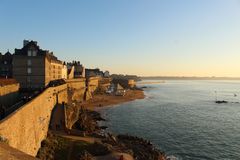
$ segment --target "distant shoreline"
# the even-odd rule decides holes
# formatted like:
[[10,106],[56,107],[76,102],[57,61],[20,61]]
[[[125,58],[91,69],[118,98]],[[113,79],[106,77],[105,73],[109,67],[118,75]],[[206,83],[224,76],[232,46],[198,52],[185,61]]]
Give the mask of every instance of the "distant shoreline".
[[143,80],[240,80],[240,77],[177,77],[165,76],[167,77],[163,76],[155,76],[151,77],[151,76],[149,77],[139,77]]

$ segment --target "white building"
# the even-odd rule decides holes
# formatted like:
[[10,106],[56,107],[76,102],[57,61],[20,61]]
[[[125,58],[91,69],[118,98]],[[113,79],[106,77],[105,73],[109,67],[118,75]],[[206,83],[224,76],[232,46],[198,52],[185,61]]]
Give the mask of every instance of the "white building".
[[67,78],[68,72],[68,70],[67,65],[63,64],[62,71],[62,79],[67,79],[68,77]]

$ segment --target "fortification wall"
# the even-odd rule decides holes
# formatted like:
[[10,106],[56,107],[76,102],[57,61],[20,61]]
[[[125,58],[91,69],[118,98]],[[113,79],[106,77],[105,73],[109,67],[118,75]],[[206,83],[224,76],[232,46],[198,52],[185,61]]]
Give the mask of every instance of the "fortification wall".
[[111,84],[111,78],[101,78],[99,81],[99,90],[102,92],[108,91],[106,90],[109,88]]
[[38,159],[34,157],[26,154],[27,153],[24,153],[16,149],[15,149],[4,143],[1,143],[0,141],[0,160],[36,160]]
[[7,139],[10,146],[13,147],[30,155],[35,156],[41,144],[41,141],[46,138],[50,121],[51,114],[54,107],[57,103],[68,102],[67,84],[55,87],[51,87],[47,89],[35,98],[14,112],[4,119],[0,121],[0,136]]
[[88,82],[87,83],[88,91],[92,93],[98,88],[99,84],[99,82],[100,78],[98,77],[91,77],[87,80]]
[[66,82],[68,86],[69,94],[69,98],[72,98],[69,100],[76,101],[74,100],[78,101],[82,101],[84,100],[84,96],[86,89],[86,79],[84,78],[79,78],[75,79],[72,79],[66,80]]
[[[0,121],[0,136],[8,140],[9,145],[32,156],[36,156],[37,152],[41,145],[41,141],[46,138],[53,108],[58,104],[60,104],[63,102],[67,103],[71,100],[76,100],[83,99],[86,89],[86,81],[85,77],[80,79],[72,79],[67,81],[67,83],[60,86],[52,87],[48,88],[36,97],[12,113],[7,117]],[[87,86],[88,90],[86,94],[88,93],[92,93],[98,88],[99,84],[99,77],[91,77],[87,82]],[[71,128],[77,114],[73,114],[68,121],[67,127]],[[68,113],[69,114],[76,111],[71,109],[64,112]],[[7,90],[12,92],[18,89],[17,85],[15,89]],[[72,90],[72,94],[68,93]]]
[[12,84],[1,86],[0,87],[0,104],[4,105],[5,106],[9,106],[14,104],[18,97],[19,85],[19,83],[14,83],[16,84]]
[[87,88],[86,93],[85,100],[87,100],[91,99],[93,94],[97,89],[99,85],[99,82],[100,78],[98,77],[91,77],[87,79]]
[[66,105],[66,107],[64,107],[65,124],[65,127],[68,129],[72,129],[72,127],[76,122],[79,118],[79,111],[80,107],[79,106],[71,105]]

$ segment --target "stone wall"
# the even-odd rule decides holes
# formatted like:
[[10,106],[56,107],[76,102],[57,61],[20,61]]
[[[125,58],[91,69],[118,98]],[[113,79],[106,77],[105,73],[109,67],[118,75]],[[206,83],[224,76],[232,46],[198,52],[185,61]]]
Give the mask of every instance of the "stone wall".
[[51,87],[47,89],[35,98],[27,103],[4,119],[0,121],[0,136],[6,138],[8,141],[10,146],[13,147],[30,155],[35,156],[41,144],[41,141],[46,138],[50,121],[51,114],[53,109],[55,105],[63,102],[67,103],[68,101],[67,84],[55,87]]
[[[7,139],[10,146],[35,157],[41,145],[41,141],[45,139],[48,131],[51,118],[52,112],[55,106],[61,106],[58,104],[62,104],[62,102],[67,103],[73,100],[80,100],[87,97],[84,96],[89,94],[91,96],[93,92],[95,92],[99,85],[99,77],[93,77],[87,80],[85,78],[66,80],[67,83],[59,86],[53,87],[48,88],[36,97],[30,101],[25,104],[2,120],[0,122],[0,138]],[[76,119],[77,114],[72,114],[76,112],[76,107],[72,106],[71,108],[64,108],[64,113],[70,115],[66,125],[67,128],[71,128],[72,125]],[[87,89],[85,88],[87,83]]]
[[86,93],[85,100],[87,100],[91,99],[93,94],[97,89],[99,85],[99,82],[100,78],[98,77],[91,77],[89,78],[88,78],[86,82],[87,82],[87,88]]
[[106,92],[110,86],[111,84],[111,78],[101,78],[99,81],[99,90],[102,92]]
[[13,148],[8,145],[4,143],[1,143],[0,141],[0,160],[36,160],[38,159],[25,153]]
[[64,108],[65,123],[65,127],[68,129],[72,129],[72,127],[76,122],[79,118],[79,112],[80,106],[77,106],[73,104],[71,105],[66,105]]
[[87,85],[88,91],[93,92],[96,90],[99,85],[99,82],[100,78],[98,77],[91,77],[87,79]]
[[14,83],[16,84],[12,84],[1,86],[0,87],[0,104],[4,105],[5,106],[9,106],[13,105],[16,101],[18,97],[19,85],[19,83]]
[[69,98],[72,98],[68,100],[71,101],[83,101],[84,99],[84,97],[86,89],[86,79],[84,78],[78,78],[76,79],[70,79],[66,80],[66,82],[68,86],[68,90]]

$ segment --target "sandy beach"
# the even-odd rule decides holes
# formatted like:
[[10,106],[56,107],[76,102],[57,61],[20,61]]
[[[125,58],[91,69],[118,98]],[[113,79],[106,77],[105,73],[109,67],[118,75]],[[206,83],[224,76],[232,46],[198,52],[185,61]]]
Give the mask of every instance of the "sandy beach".
[[96,108],[97,107],[104,107],[119,104],[126,102],[132,101],[138,99],[144,99],[145,97],[144,92],[141,90],[128,90],[125,95],[126,96],[118,96],[106,94],[100,94],[94,95],[93,99],[90,100],[82,103],[83,106],[87,108],[92,110]]

